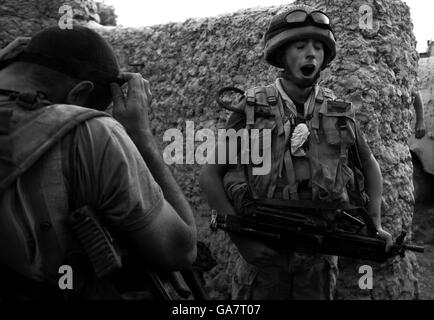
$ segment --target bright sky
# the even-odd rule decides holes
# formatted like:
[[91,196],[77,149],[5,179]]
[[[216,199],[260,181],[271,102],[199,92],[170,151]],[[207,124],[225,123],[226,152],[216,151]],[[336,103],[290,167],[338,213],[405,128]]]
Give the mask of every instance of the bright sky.
[[[294,2],[290,0],[190,0],[101,0],[104,2],[115,7],[118,18],[118,25],[129,27],[149,26],[157,24],[162,24],[170,22],[182,22],[189,18],[209,17],[232,12],[245,8],[274,6]],[[430,0],[404,0],[410,7],[414,25],[414,30],[418,43],[418,52],[426,52],[427,40],[434,40],[434,20],[432,17],[434,13],[434,1]]]

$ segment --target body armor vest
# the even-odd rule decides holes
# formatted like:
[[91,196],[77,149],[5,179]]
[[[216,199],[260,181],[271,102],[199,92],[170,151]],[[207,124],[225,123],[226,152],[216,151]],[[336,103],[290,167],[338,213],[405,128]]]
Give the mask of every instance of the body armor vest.
[[[245,106],[246,124],[247,129],[271,129],[271,146],[263,146],[263,153],[271,152],[271,169],[269,174],[253,176],[251,169],[252,165],[248,165],[244,168],[240,165],[234,170],[229,171],[224,178],[224,185],[228,192],[234,185],[247,182],[252,198],[279,198],[295,200],[299,199],[299,186],[301,182],[311,190],[311,199],[329,202],[349,202],[352,195],[363,189],[362,185],[355,186],[355,182],[363,184],[363,175],[349,163],[349,149],[356,144],[356,135],[355,116],[351,103],[336,100],[332,91],[325,88],[318,87],[309,99],[310,103],[305,115],[306,123],[310,133],[305,145],[306,155],[302,157],[295,157],[291,155],[291,136],[296,122],[297,112],[285,103],[274,84],[268,86],[252,88],[246,92]],[[358,175],[355,181],[353,171]]]

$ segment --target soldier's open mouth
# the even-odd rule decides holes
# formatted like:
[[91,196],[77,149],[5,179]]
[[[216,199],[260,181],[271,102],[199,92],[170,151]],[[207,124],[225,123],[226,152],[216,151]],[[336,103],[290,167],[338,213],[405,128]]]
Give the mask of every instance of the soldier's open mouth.
[[300,69],[303,75],[307,77],[312,76],[312,75],[315,71],[315,66],[313,65],[307,65],[302,67],[300,68],[302,69]]

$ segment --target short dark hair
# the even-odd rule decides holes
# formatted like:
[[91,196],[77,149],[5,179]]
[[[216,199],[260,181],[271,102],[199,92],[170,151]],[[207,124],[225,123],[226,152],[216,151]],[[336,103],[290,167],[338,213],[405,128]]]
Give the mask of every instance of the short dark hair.
[[20,61],[34,63],[60,72],[76,79],[85,80],[91,80],[94,84],[94,88],[89,99],[87,107],[92,107],[98,109],[105,109],[111,101],[111,97],[109,84],[112,82],[121,82],[118,78],[120,70],[116,57],[112,48],[108,42],[100,35],[95,31],[86,27],[76,25],[71,29],[61,29],[57,26],[53,27],[49,27],[39,32],[33,37],[24,51],[17,59]]

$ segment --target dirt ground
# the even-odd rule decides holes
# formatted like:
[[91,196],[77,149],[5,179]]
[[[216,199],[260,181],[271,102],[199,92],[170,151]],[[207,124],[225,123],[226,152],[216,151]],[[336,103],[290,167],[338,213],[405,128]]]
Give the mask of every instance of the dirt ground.
[[425,247],[425,252],[416,254],[420,268],[418,274],[420,295],[418,299],[425,300],[434,300],[434,202],[426,203],[416,204],[413,222],[413,241],[418,242],[423,240]]

